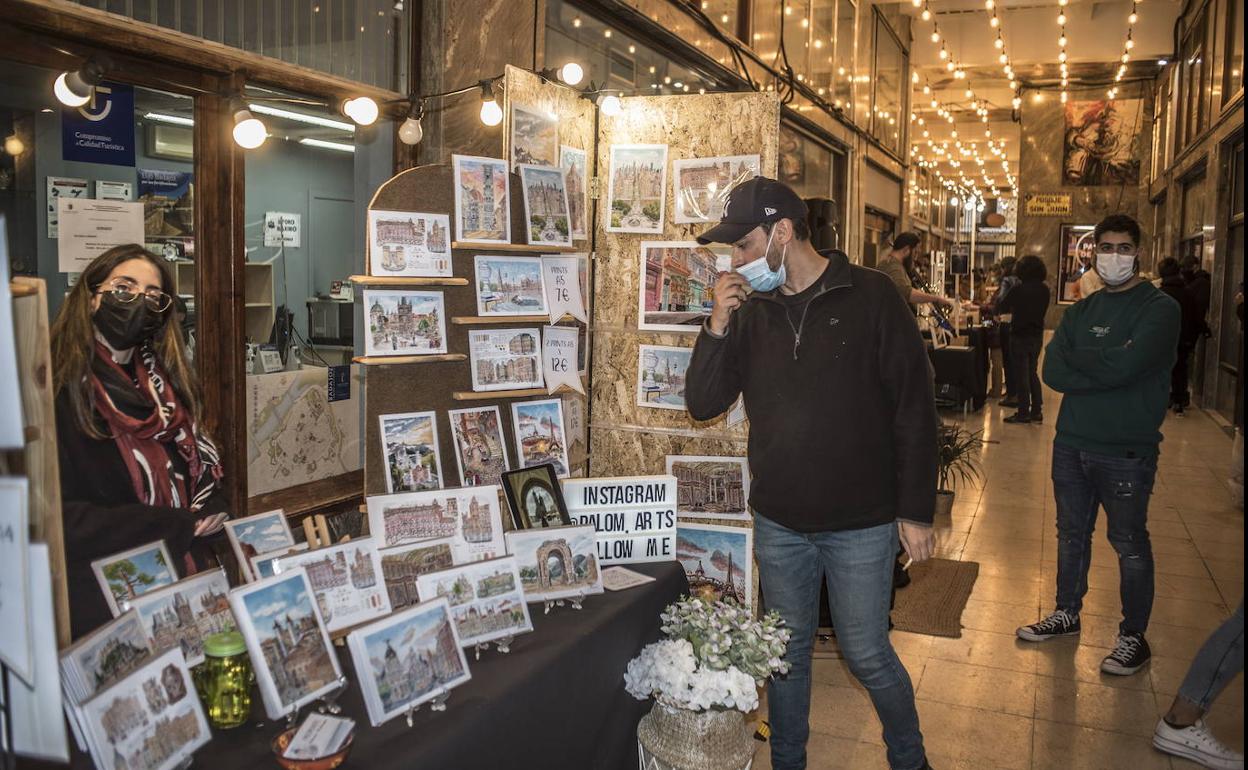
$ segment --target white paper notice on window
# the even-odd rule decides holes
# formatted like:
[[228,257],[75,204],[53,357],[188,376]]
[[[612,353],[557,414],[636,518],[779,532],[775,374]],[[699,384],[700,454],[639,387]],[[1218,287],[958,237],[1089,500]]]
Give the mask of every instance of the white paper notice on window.
[[602,570],[603,585],[606,590],[613,591],[624,590],[655,581],[655,578],[640,573],[623,567],[616,566],[606,568]]
[[545,278],[547,301],[551,324],[556,323],[566,314],[585,323],[589,322],[581,289],[580,272],[580,261],[586,257],[585,253],[555,256],[543,255],[542,261]]
[[114,246],[133,243],[144,244],[144,203],[134,202],[82,199],[68,199],[63,197],[57,200],[59,225],[58,248],[58,269],[62,272],[81,272],[98,256]]
[[585,391],[579,375],[577,363],[578,359],[579,339],[578,330],[574,327],[565,327],[545,326],[543,330],[543,366],[548,393],[554,394],[562,385],[584,396]]

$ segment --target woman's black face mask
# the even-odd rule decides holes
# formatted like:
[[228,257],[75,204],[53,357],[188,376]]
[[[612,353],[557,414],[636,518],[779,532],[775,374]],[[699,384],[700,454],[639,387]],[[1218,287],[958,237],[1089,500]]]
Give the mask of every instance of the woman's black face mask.
[[110,292],[101,292],[100,303],[93,316],[94,324],[110,346],[117,350],[125,350],[133,348],[155,336],[165,325],[168,310],[163,312],[155,310],[141,297],[131,302],[121,302]]

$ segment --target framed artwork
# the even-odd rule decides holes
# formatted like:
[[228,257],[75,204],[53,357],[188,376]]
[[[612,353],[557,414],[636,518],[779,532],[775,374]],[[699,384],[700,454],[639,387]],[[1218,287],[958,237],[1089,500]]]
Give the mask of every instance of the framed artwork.
[[416,580],[422,575],[449,569],[455,565],[454,556],[455,538],[446,537],[380,549],[382,572],[392,610],[396,612],[420,601]]
[[392,493],[439,489],[443,487],[442,465],[440,459],[436,412],[425,412],[379,415],[380,432],[386,467],[386,491]]
[[512,169],[517,171],[521,165],[532,165],[550,167],[559,167],[558,119],[550,111],[524,105],[512,104],[511,109],[510,138],[510,150]]
[[760,155],[747,155],[673,160],[675,210],[673,216],[673,221],[680,224],[718,222],[721,218],[730,191],[738,184],[759,175]]
[[446,600],[435,598],[394,614],[351,633],[347,640],[371,723],[377,726],[469,680],[471,676]]
[[530,165],[518,165],[521,182],[525,215],[527,242],[533,245],[572,246],[571,226],[565,172],[561,168]]
[[641,245],[640,274],[638,287],[638,327],[643,330],[697,333],[713,308],[713,287],[720,274],[719,259],[728,253],[722,249],[699,245],[696,241],[643,241]]
[[255,578],[250,566],[252,558],[258,555],[291,548],[296,544],[283,509],[270,511],[238,519],[228,520],[224,525],[226,535],[245,579],[249,582]]
[[675,410],[685,410],[685,380],[693,349],[689,348],[651,345],[640,345],[638,353],[638,375],[636,387],[636,404],[641,407]]
[[544,386],[541,346],[542,338],[539,328],[473,330],[469,331],[469,348],[473,390],[477,392],[539,388]]
[[751,518],[748,504],[751,478],[747,459],[743,457],[696,456],[668,455],[666,459],[666,472],[677,479],[677,516],[689,518],[740,519],[748,522]]
[[1073,304],[1084,298],[1082,280],[1086,273],[1095,271],[1095,243],[1093,237],[1094,225],[1081,225],[1063,224],[1060,226],[1057,289],[1057,303],[1061,305]]
[[521,581],[515,557],[507,556],[462,566],[446,571],[423,575],[417,580],[419,593],[431,599],[435,597],[447,599],[462,648],[469,647],[531,631],[533,627],[521,586]]
[[342,673],[321,617],[306,574],[301,567],[236,589],[230,592],[230,603],[247,645],[268,718],[277,719],[338,688]]
[[753,528],[677,521],[676,558],[685,571],[690,587],[690,594],[709,600],[733,599],[745,606],[753,606]]
[[588,238],[587,228],[589,205],[587,177],[587,154],[585,150],[567,146],[560,146],[560,166],[565,172],[565,185],[567,193],[572,239],[577,240],[584,240]]
[[273,564],[274,573],[279,576],[289,571],[302,568],[316,598],[321,618],[326,630],[332,633],[365,623],[389,613],[391,609],[382,575],[381,563],[376,541],[369,536],[322,548],[280,557]]
[[499,506],[499,486],[490,485],[455,489],[367,497],[369,532],[380,546],[391,546],[439,538],[454,538],[454,560],[460,564],[501,556],[504,552],[503,528]]
[[258,554],[251,559],[251,570],[256,580],[271,577],[275,574],[274,563],[282,557],[308,550],[308,543],[304,542],[296,544],[288,549],[264,554]]
[[462,487],[502,484],[502,473],[510,469],[503,432],[500,413],[497,405],[474,407],[448,411],[456,451],[456,455]]
[[443,293],[439,291],[417,291],[364,289],[363,302],[367,312],[368,331],[365,335],[365,353],[369,356],[386,356],[444,354],[447,350]]
[[548,313],[546,301],[542,262],[541,257],[495,256],[479,255],[475,257],[475,276],[478,314],[482,316],[544,315]]
[[369,210],[368,217],[369,271],[374,276],[446,277],[452,275],[449,229],[450,223],[449,215],[401,211]]
[[158,655],[169,649],[179,648],[188,665],[195,666],[204,661],[203,639],[210,634],[235,630],[236,626],[228,598],[230,587],[223,569],[219,568],[191,576],[174,584],[136,598],[132,602],[153,650]]
[[664,227],[664,204],[667,158],[667,145],[612,145],[609,150],[609,172],[605,211],[605,228],[607,232],[654,234],[662,234]]
[[91,567],[103,592],[112,615],[116,617],[130,609],[131,602],[141,595],[176,582],[178,577],[173,565],[173,561],[163,541],[156,541],[91,562]]
[[1104,99],[1088,101],[1069,101],[1064,106],[1065,132],[1063,146],[1063,182],[1069,186],[1100,186],[1139,185],[1140,159],[1148,150],[1140,144],[1143,122],[1143,99],[1129,99]]
[[534,529],[549,528],[571,525],[571,521],[553,464],[547,463],[542,465],[511,471],[503,474],[503,485],[515,529]]
[[80,639],[60,654],[60,668],[63,685],[73,704],[77,705],[119,681],[152,659],[150,644],[137,611],[132,609]]
[[182,765],[197,749],[210,741],[211,733],[185,661],[177,650],[168,650],[84,704],[81,712],[95,766],[101,770],[129,770],[134,767],[149,770],[171,770]]
[[597,560],[594,528],[590,526],[570,526],[553,529],[517,530],[506,533],[507,549],[516,559],[525,599],[529,604],[582,595],[603,593],[602,581]]
[[500,159],[470,156],[452,155],[455,189],[456,241],[467,243],[507,244],[511,242],[510,224],[509,175],[507,162]]
[[519,467],[524,468],[550,463],[554,466],[557,477],[566,478],[570,468],[561,398],[543,400],[516,402],[511,403],[513,427]]

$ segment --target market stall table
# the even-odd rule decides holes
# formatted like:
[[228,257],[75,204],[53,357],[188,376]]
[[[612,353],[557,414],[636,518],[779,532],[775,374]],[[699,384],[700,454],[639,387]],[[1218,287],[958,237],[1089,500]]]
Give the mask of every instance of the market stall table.
[[[628,566],[657,580],[634,588],[587,597],[582,611],[560,606],[543,616],[541,604],[530,605],[535,631],[517,637],[506,655],[490,648],[477,661],[467,649],[472,680],[451,691],[446,712],[434,713],[426,705],[415,713],[412,728],[402,716],[376,728],[370,726],[347,650],[338,647],[339,657],[351,685],[341,699],[342,713],[358,723],[354,746],[344,768],[453,768],[460,770],[537,767],[633,770],[636,766],[636,726],[651,704],[636,700],[624,691],[623,674],[629,660],[647,644],[659,639],[660,612],[689,589],[683,570],[676,561]],[[229,769],[276,767],[269,745],[282,726],[264,720],[258,693],[253,699],[253,720],[234,730],[214,730],[213,741],[195,754],[195,766]],[[75,753],[73,768],[91,768],[90,757]]]
[[949,385],[954,387],[954,397],[959,407],[969,406],[971,410],[978,410],[985,404],[987,394],[988,354],[985,335],[982,329],[972,328],[961,333],[967,337],[965,347],[950,347],[929,349],[929,355],[934,371],[934,380],[937,386]]

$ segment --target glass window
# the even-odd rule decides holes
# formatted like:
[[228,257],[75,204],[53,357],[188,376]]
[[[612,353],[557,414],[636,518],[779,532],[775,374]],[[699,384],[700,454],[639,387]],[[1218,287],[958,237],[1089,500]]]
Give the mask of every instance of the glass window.
[[852,120],[853,114],[857,29],[857,4],[852,0],[835,0],[836,4],[835,76],[833,88],[833,105],[842,108],[846,116]]
[[1204,223],[1205,194],[1205,177],[1203,176],[1184,182],[1183,191],[1183,207],[1181,221],[1182,225],[1181,236],[1185,238],[1202,235]]
[[1206,27],[1206,12],[1203,8],[1189,28],[1183,40],[1181,59],[1179,65],[1182,75],[1182,128],[1180,149],[1189,145],[1195,140],[1206,124],[1206,116],[1203,109],[1204,103],[1202,96],[1206,82],[1206,53],[1205,49]]
[[[6,220],[12,274],[39,277],[47,282],[50,315],[54,318],[77,273],[61,271],[59,263],[57,201],[60,197],[107,198],[143,202],[144,227],[139,239],[151,251],[168,259],[175,281],[175,290],[186,303],[188,332],[194,330],[196,227],[194,219],[194,188],[193,97],[111,82],[103,83],[92,101],[80,108],[65,108],[53,97],[52,84],[58,73],[38,67],[6,63],[6,75],[0,87],[0,130],[6,138],[6,152],[0,154],[0,212]],[[92,151],[63,144],[63,136],[74,131],[73,121],[93,126],[97,134],[107,133],[120,150]],[[125,117],[112,122],[101,117],[118,112]]]
[[817,0],[812,4],[811,17],[811,36],[809,62],[809,75],[811,87],[815,89],[817,94],[829,102],[833,102],[836,60],[835,52],[836,42],[836,8],[834,0]]
[[903,81],[907,81],[906,74],[907,66],[906,55],[888,23],[877,13],[875,17],[875,59],[872,89],[873,97],[871,129],[874,136],[884,147],[899,154],[902,143],[902,129],[906,122],[903,118]]
[[407,93],[407,33],[412,24],[407,6],[421,7],[419,3],[398,3],[393,0],[353,0],[344,3],[331,0],[283,0],[279,2],[252,2],[248,0],[203,0],[161,1],[73,0],[82,5],[119,14],[141,21],[376,87]]
[[1244,0],[1232,0],[1228,5],[1227,33],[1229,38],[1226,47],[1226,61],[1224,70],[1223,93],[1223,104],[1228,104],[1243,87],[1244,8]]
[[780,131],[779,164],[779,179],[789,185],[803,198],[826,198],[832,195],[832,152],[828,148],[789,126],[782,125]]
[[740,7],[738,0],[702,0],[699,4],[702,10],[716,25],[729,34],[740,37],[740,28],[741,20],[739,11]]
[[1151,179],[1155,180],[1164,173],[1169,164],[1169,159],[1167,151],[1167,144],[1169,137],[1169,126],[1171,114],[1170,104],[1171,90],[1171,78],[1168,74],[1159,78],[1155,93],[1155,107],[1153,125],[1153,139],[1151,173]]
[[572,60],[581,64],[585,71],[585,83],[592,82],[609,89],[616,89],[627,95],[650,95],[697,92],[722,85],[708,77],[669,59],[667,55],[640,43],[621,30],[585,13],[565,0],[549,0],[547,4],[545,64],[550,67],[558,67]]

